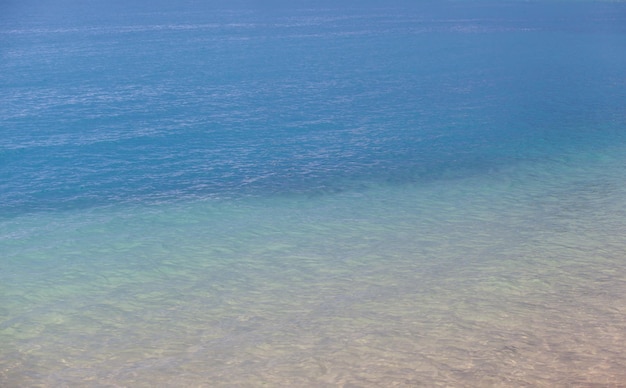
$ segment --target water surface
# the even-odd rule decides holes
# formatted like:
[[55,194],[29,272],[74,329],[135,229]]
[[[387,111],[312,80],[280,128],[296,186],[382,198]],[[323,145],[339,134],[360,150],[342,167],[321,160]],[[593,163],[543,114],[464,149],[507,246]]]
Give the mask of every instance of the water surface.
[[205,5],[191,2],[108,4],[11,4],[0,18],[0,276],[0,386],[563,386],[618,385],[626,379],[625,339],[625,197],[626,9],[621,3],[532,3],[354,4]]

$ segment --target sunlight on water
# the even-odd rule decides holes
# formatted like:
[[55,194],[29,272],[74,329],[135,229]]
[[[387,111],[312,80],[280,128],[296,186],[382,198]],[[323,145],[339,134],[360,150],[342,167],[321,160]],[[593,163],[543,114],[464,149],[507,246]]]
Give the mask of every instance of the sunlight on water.
[[419,187],[408,185],[378,187],[323,196],[155,205],[150,207],[109,208],[17,218],[1,226],[3,251],[0,380],[3,386],[188,386],[192,385],[231,386],[509,385],[560,386],[594,383],[614,385],[626,378],[623,355],[626,272],[622,264],[626,243],[620,230],[625,230],[623,157],[616,151],[603,157],[564,155],[565,163],[528,164],[488,176],[440,181]]

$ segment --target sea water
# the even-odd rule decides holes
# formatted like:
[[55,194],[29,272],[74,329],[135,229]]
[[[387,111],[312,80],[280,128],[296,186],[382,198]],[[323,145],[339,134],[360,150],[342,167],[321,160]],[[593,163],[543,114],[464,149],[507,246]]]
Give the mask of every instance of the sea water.
[[87,2],[52,0],[1,3],[0,18],[0,387],[374,386],[616,386],[626,381],[626,46],[626,5],[618,2],[289,2]]

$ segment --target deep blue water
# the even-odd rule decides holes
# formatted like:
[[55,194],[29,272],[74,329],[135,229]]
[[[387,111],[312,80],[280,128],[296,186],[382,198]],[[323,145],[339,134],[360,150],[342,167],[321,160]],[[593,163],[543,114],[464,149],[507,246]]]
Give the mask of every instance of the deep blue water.
[[413,5],[406,3],[274,4],[263,6],[253,3],[207,5],[202,2],[97,4],[97,2],[4,3],[0,24],[0,178],[0,215],[12,215],[41,210],[52,211],[131,201],[148,202],[187,198],[231,198],[296,193],[319,194],[383,183],[419,182],[489,172],[522,160],[549,157],[565,147],[583,147],[596,142],[614,142],[626,120],[624,110],[626,82],[626,7],[619,3],[497,3],[457,2]]

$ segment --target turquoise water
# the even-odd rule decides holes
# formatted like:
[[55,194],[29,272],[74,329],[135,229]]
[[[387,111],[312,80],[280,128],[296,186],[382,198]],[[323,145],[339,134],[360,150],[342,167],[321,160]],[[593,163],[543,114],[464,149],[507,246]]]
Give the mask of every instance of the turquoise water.
[[7,6],[0,19],[0,130],[0,386],[126,386],[617,386],[626,379],[625,229],[626,7],[618,3],[547,3],[339,4],[296,4],[207,6],[198,3],[85,5],[53,2],[46,6],[29,3]]

